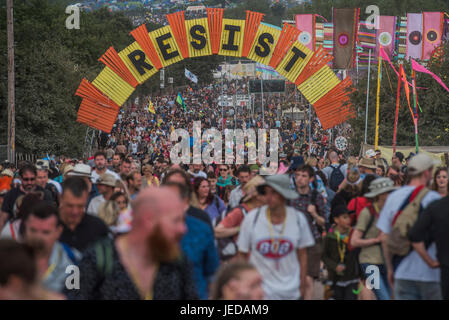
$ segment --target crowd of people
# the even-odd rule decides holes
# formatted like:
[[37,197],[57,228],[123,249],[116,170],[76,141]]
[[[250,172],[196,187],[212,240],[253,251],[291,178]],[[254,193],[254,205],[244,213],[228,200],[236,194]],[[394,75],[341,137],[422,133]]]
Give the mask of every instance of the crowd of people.
[[[448,200],[448,169],[422,153],[405,156],[398,151],[388,162],[378,150],[369,150],[364,154],[352,156],[333,149],[329,131],[322,130],[318,121],[292,121],[281,115],[283,109],[295,103],[288,94],[268,94],[264,96],[265,114],[263,118],[258,95],[254,95],[256,108],[237,108],[232,115],[215,107],[222,91],[219,83],[201,87],[188,87],[181,92],[186,108],[176,103],[176,94],[150,97],[155,109],[154,115],[147,110],[145,100],[122,110],[110,134],[100,134],[96,153],[89,159],[76,159],[63,156],[40,159],[35,162],[3,163],[0,169],[0,299],[317,299],[356,300],[449,299],[448,218],[445,205]],[[176,164],[170,160],[170,133],[177,128],[187,129],[193,147],[193,121],[201,121],[201,128],[264,128],[277,128],[279,132],[279,160],[276,174],[265,176],[260,164]],[[226,94],[248,94],[248,79],[225,81]],[[348,136],[351,130],[348,125],[333,130],[338,135]],[[69,271],[75,266],[80,271],[71,275]],[[209,142],[201,141],[202,148]]]
[[[122,150],[118,144],[109,155],[108,150],[96,152],[92,160],[67,159],[40,159],[35,163],[3,164],[1,169],[0,270],[0,299],[308,299],[317,298],[317,280],[324,284],[323,299],[352,300],[448,299],[448,217],[445,206],[448,198],[448,171],[423,153],[406,157],[398,151],[389,163],[379,151],[369,150],[361,157],[345,157],[331,148],[325,157],[305,156],[295,149],[289,154],[281,156],[277,175],[260,176],[260,165],[195,164],[191,165],[173,164],[166,155],[158,153],[156,158],[146,149],[144,159],[137,159],[133,148]],[[71,284],[67,271],[72,266],[79,268],[79,278]]]

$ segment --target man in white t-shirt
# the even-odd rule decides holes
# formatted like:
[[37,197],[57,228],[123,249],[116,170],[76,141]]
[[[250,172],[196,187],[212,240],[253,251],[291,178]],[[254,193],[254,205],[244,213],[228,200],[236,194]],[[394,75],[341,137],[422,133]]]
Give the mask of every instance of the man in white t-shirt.
[[[392,228],[392,223],[397,213],[404,202],[418,186],[427,186],[432,179],[433,166],[438,164],[425,154],[420,153],[410,160],[408,168],[408,173],[410,180],[409,184],[400,188],[389,195],[381,212],[376,226],[381,230],[382,248],[386,262],[389,282],[394,291],[395,300],[441,300],[440,275],[440,270],[437,266],[433,268],[429,267],[417,252],[413,250],[399,262],[395,269],[393,258],[389,252],[386,241]],[[432,202],[441,198],[437,192],[433,191],[429,191],[424,197],[421,202],[421,207],[424,209]],[[434,260],[436,260],[436,248],[435,243],[431,243],[427,250],[427,254]]]
[[297,192],[289,188],[290,182],[287,175],[274,175],[266,177],[266,183],[258,187],[259,193],[265,194],[268,205],[250,211],[244,219],[242,223],[238,240],[239,256],[249,261],[257,268],[263,279],[263,286],[266,299],[285,300],[297,300],[304,295],[305,278],[307,273],[307,247],[313,246],[315,242],[306,218],[303,214],[292,207],[286,205],[286,200],[292,200],[298,197]]
[[100,177],[100,175],[106,173],[111,175],[116,178],[114,179],[121,180],[120,176],[116,173],[108,169],[107,170],[106,156],[105,152],[101,151],[98,151],[94,156],[95,168],[92,172],[91,175],[91,179],[93,184],[96,184],[98,180]]

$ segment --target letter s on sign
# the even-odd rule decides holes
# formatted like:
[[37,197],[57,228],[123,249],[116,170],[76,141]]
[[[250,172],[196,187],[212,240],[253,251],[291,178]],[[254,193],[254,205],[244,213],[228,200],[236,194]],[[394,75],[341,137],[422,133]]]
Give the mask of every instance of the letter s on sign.
[[371,5],[367,7],[365,13],[370,15],[366,20],[367,28],[372,30],[373,29],[379,29],[378,20],[379,22],[378,18],[380,15],[380,10],[378,6],[376,5]]

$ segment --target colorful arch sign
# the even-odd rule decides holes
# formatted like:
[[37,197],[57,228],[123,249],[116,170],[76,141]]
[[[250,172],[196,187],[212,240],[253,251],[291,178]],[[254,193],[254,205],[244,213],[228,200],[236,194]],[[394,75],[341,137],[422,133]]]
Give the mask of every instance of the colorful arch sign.
[[282,29],[262,22],[263,14],[250,11],[246,11],[246,20],[227,19],[223,18],[223,9],[207,8],[207,18],[185,20],[183,10],[166,16],[170,24],[149,33],[144,23],[130,33],[137,40],[119,53],[111,46],[99,60],[106,66],[91,83],[84,78],[75,93],[82,98],[77,121],[105,132],[110,132],[118,115],[119,109],[126,101],[137,87],[163,68],[187,58],[214,55],[244,57],[271,67],[290,81],[296,84],[297,88],[314,107],[324,130],[333,127],[355,116],[349,101],[349,95],[352,90],[349,76],[341,82],[327,64],[334,58],[321,47],[314,52],[297,40],[301,31],[288,24],[284,25]]

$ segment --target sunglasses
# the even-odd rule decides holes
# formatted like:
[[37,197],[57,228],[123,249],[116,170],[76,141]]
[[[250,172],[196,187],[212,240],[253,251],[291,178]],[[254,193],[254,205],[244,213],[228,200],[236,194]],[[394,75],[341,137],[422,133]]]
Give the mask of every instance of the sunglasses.
[[23,181],[35,181],[35,178],[22,178]]
[[227,171],[227,169],[219,169],[219,171]]

